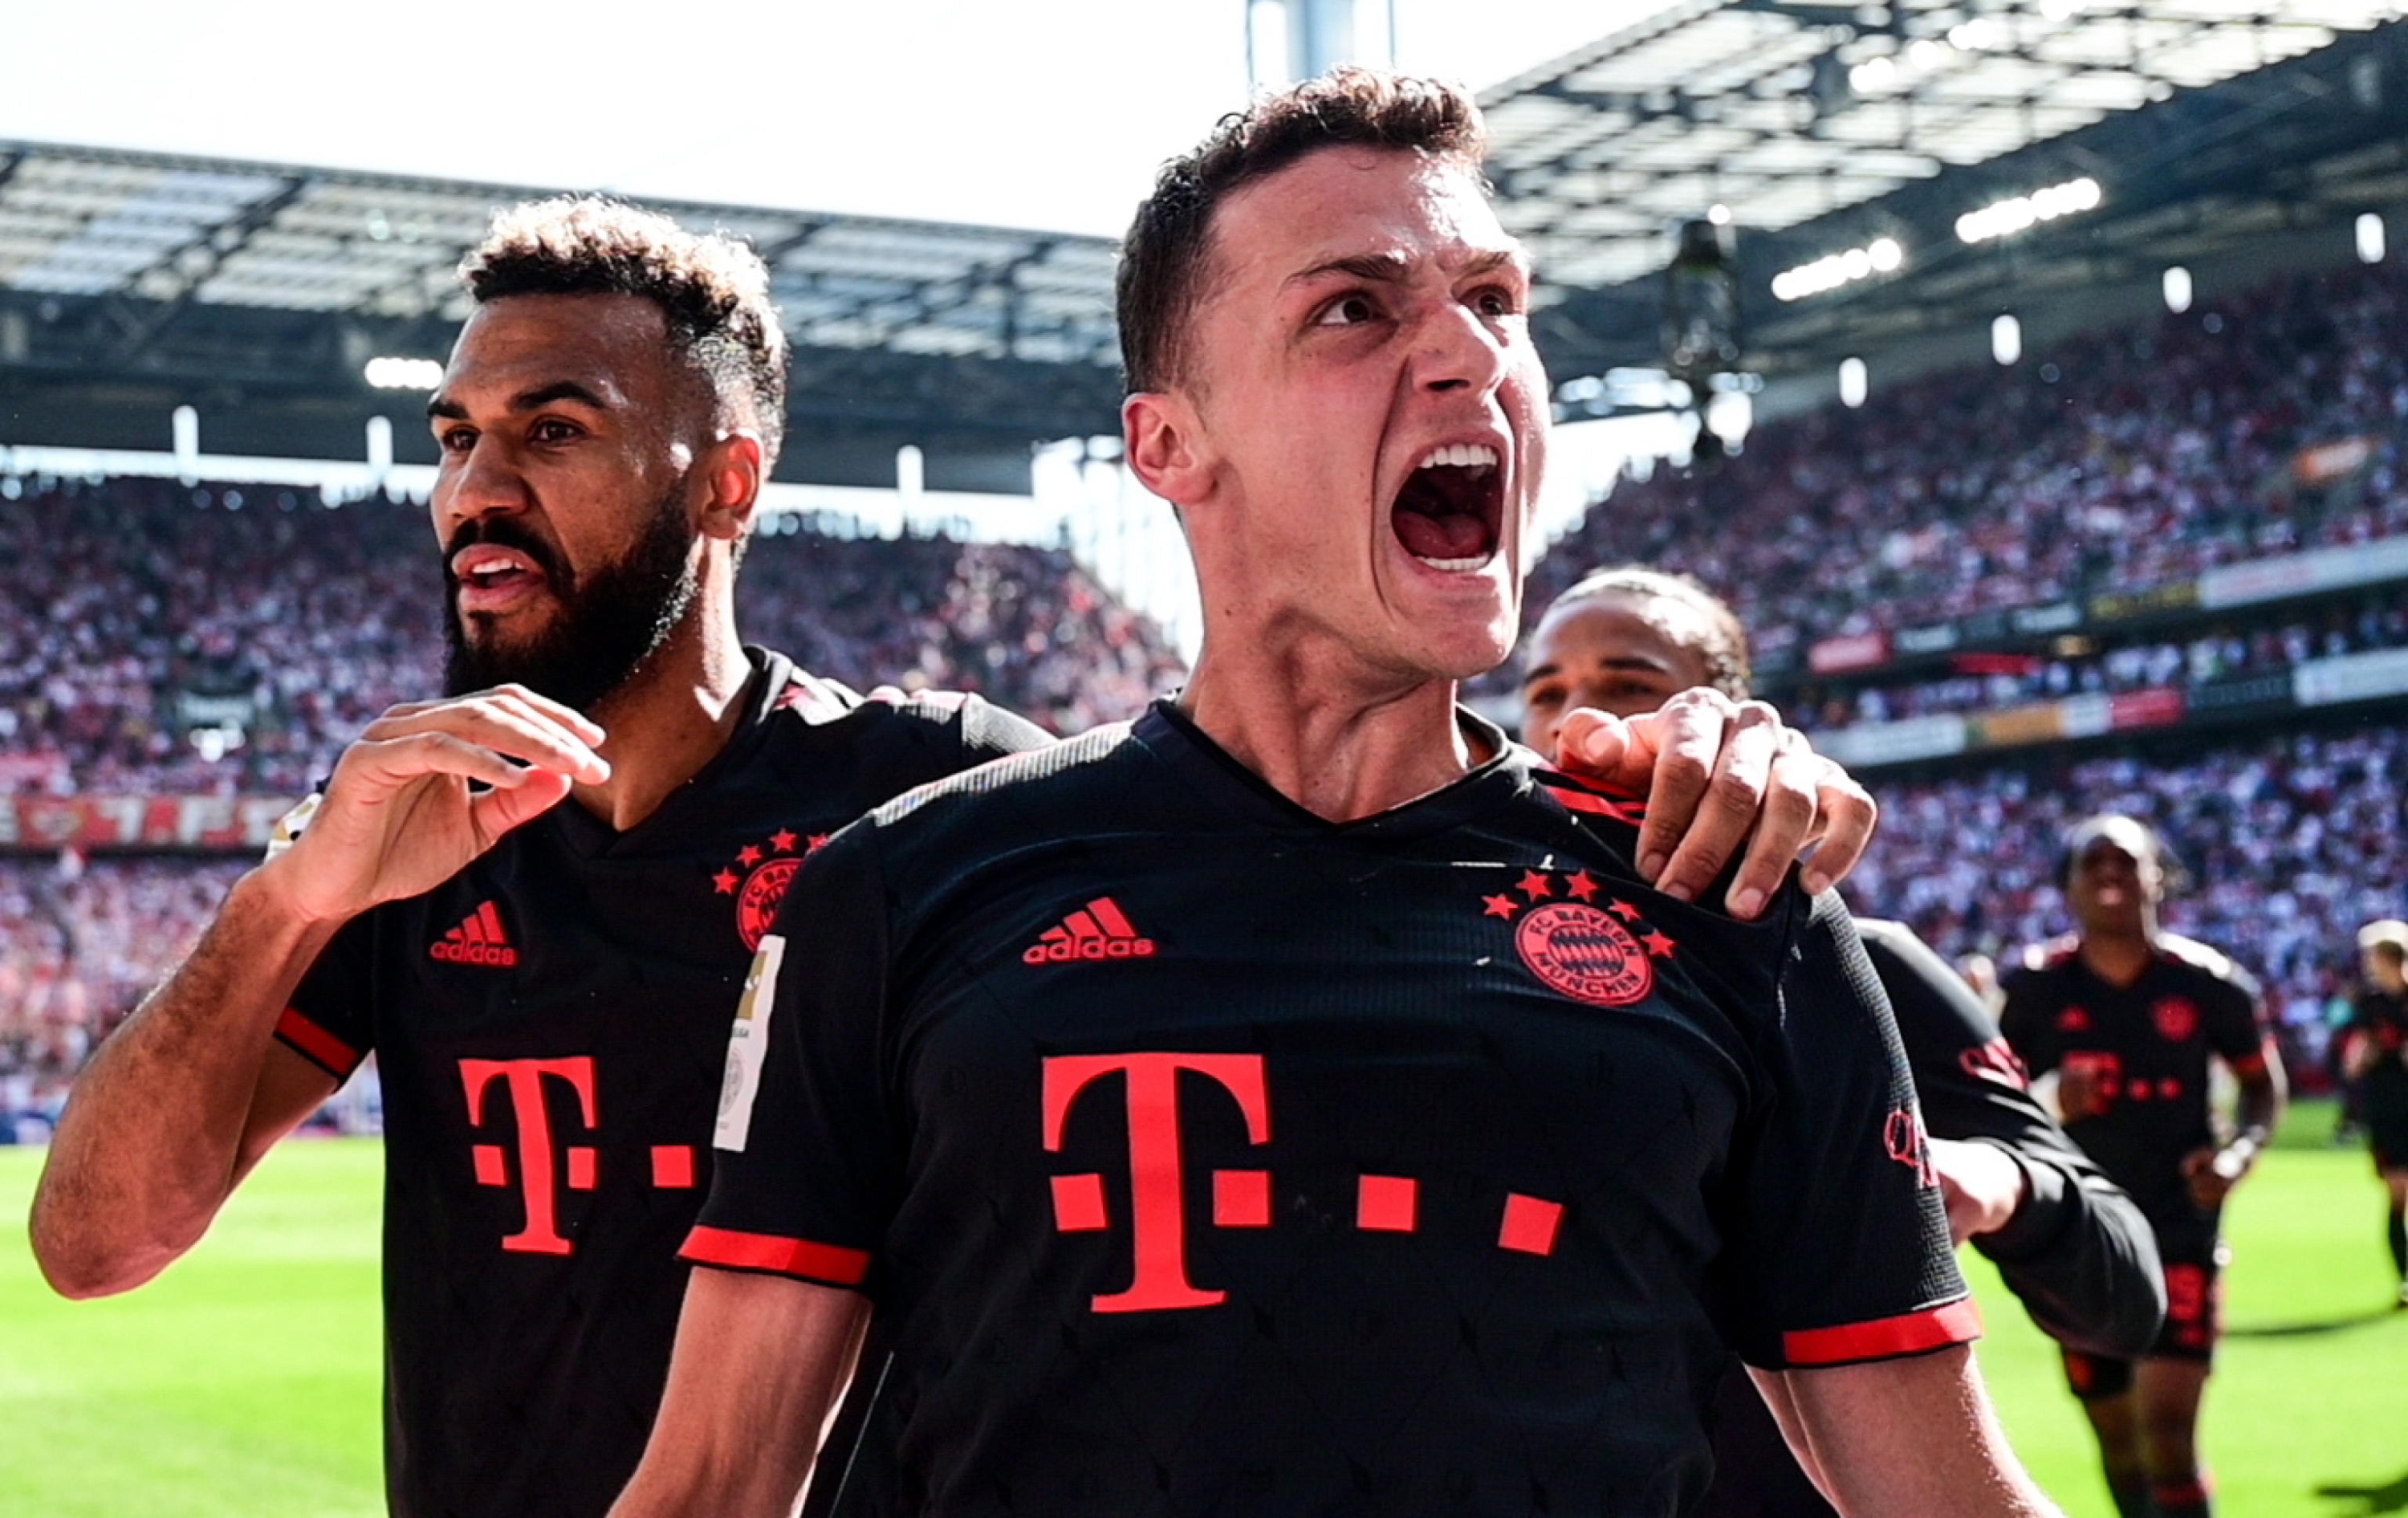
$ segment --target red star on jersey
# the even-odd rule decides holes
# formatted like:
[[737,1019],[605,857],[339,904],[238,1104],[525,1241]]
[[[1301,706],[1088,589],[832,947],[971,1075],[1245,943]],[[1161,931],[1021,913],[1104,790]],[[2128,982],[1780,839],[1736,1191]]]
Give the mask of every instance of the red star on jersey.
[[1519,909],[1519,904],[1513,901],[1511,896],[1500,894],[1484,897],[1485,909],[1484,914],[1508,920],[1512,919]]
[[783,830],[772,835],[771,844],[778,852],[792,852],[797,840],[797,835],[791,830]]
[[1518,887],[1528,899],[1534,902],[1547,898],[1552,893],[1549,877],[1545,873],[1535,871],[1525,871]]
[[754,846],[746,846],[738,856],[739,865],[748,867],[758,864],[763,856],[761,849]]
[[1575,900],[1585,902],[1593,900],[1598,889],[1594,880],[1584,871],[1578,871],[1567,877],[1566,888],[1569,895]]
[[1615,900],[1611,903],[1609,910],[1626,922],[1637,922],[1641,915],[1639,909],[1623,901]]
[[724,869],[712,878],[718,894],[728,895],[734,894],[739,882],[739,878],[730,870]]
[[1651,955],[1659,958],[1669,957],[1676,946],[1675,941],[1659,931],[1652,933],[1641,940]]
[[814,852],[827,845],[831,838],[830,834],[817,834],[810,836],[808,852]]

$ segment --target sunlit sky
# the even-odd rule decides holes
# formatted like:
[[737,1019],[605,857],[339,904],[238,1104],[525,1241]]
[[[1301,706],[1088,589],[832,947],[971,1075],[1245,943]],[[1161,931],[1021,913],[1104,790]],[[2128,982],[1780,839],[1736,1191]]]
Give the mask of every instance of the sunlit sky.
[[[625,4],[393,6],[315,0],[0,0],[0,136],[738,203],[1117,234],[1158,163],[1190,144],[1247,92],[1245,0],[885,0]],[[1395,0],[1398,64],[1482,87],[1596,39],[1659,7],[1658,0]],[[1367,0],[1376,36],[1385,0]]]

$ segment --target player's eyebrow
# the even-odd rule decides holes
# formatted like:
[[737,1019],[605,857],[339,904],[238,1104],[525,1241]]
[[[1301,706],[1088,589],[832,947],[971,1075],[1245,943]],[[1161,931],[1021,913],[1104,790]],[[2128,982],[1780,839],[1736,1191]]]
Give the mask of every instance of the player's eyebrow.
[[[576,402],[602,411],[611,408],[610,404],[585,385],[574,380],[563,380],[523,390],[510,398],[508,408],[511,412],[524,412],[564,400]],[[464,405],[439,394],[428,402],[427,413],[430,418],[466,420],[469,414]]]
[[[1293,273],[1283,281],[1283,289],[1335,275],[1342,275],[1370,282],[1399,283],[1411,274],[1413,261],[1400,251],[1356,253],[1335,258]],[[1527,259],[1518,244],[1511,247],[1484,251],[1467,259],[1449,274],[1455,279],[1473,278],[1508,267],[1527,276]]]

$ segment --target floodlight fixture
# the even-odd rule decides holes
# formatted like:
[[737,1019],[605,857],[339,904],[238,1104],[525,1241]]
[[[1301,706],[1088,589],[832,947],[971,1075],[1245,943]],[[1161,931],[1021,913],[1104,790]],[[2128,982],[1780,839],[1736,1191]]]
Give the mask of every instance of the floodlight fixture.
[[2386,230],[2383,218],[2373,211],[2358,216],[2355,225],[2356,248],[2358,258],[2363,263],[2371,265],[2382,262],[2386,253]]
[[425,393],[436,390],[442,383],[444,365],[438,360],[385,355],[368,359],[362,373],[366,382],[374,388]]
[[2173,265],[2164,269],[2162,277],[2162,290],[2164,302],[2169,311],[2177,314],[2186,312],[2192,305],[2194,293],[2193,280],[2189,271],[2182,265]]
[[1862,357],[1852,356],[1842,360],[1838,368],[1838,394],[1842,406],[1852,409],[1861,408],[1867,399],[1869,392],[1869,370]]
[[2014,365],[2022,355],[2022,337],[2019,320],[2012,314],[2002,313],[1994,319],[1991,328],[1991,345],[1994,360],[2002,366]]
[[2096,179],[2085,177],[2000,201],[1956,218],[1956,234],[1964,243],[1974,244],[2019,234],[2037,224],[2094,209],[2103,202],[2103,190]]
[[1904,265],[1904,248],[1896,238],[1883,236],[1861,248],[1847,250],[1782,272],[1771,279],[1770,289],[1776,298],[1787,303],[1834,290],[1877,274],[1893,273]]

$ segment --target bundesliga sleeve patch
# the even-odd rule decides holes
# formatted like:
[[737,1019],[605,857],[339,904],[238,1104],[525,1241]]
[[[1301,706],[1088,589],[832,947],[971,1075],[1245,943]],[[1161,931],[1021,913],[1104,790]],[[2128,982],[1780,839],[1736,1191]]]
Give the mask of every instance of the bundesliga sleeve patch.
[[713,1142],[716,1150],[742,1153],[748,1141],[750,1124],[758,1091],[786,939],[774,934],[762,938],[731,1029]]

